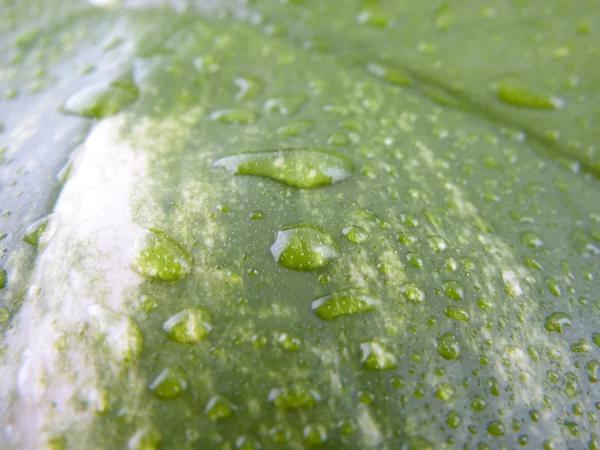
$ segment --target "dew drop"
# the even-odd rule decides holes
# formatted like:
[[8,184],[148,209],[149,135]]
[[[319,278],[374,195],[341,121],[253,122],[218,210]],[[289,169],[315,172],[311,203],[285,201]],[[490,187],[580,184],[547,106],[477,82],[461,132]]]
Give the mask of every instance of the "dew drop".
[[305,134],[312,130],[315,126],[315,121],[308,119],[303,119],[292,122],[286,125],[280,127],[276,129],[276,133],[281,136],[290,137],[297,137]]
[[532,232],[526,232],[521,234],[520,238],[522,246],[533,248],[538,248],[542,246],[544,244],[542,240],[536,233]]
[[155,396],[160,399],[172,399],[181,396],[188,387],[188,378],[186,373],[180,368],[175,366],[164,369],[155,379],[149,387]]
[[251,212],[248,216],[248,218],[252,220],[260,220],[264,219],[265,215],[264,212],[256,210],[258,211],[256,211]]
[[412,79],[408,74],[401,70],[393,68],[390,66],[383,63],[370,62],[365,65],[366,71],[377,78],[390,84],[398,86],[407,86],[412,84]]
[[460,425],[462,421],[460,414],[457,411],[453,410],[448,413],[448,414],[446,418],[446,423],[449,427],[453,429],[457,429]]
[[163,325],[163,329],[170,339],[178,343],[188,344],[197,342],[204,340],[213,327],[212,322],[212,317],[209,311],[203,308],[196,307],[186,309],[170,317]]
[[438,340],[438,351],[441,356],[447,360],[454,360],[459,358],[460,354],[460,348],[457,337],[454,333],[448,332],[441,336]]
[[354,165],[351,160],[336,153],[321,149],[286,149],[273,151],[243,153],[222,158],[216,161],[213,166],[226,168],[229,172],[238,175],[246,175],[263,176],[290,186],[300,188],[312,188],[330,185],[347,180],[352,174],[354,170]]
[[33,246],[37,246],[48,225],[52,215],[48,215],[34,222],[27,227],[22,239],[24,242],[29,244]]
[[220,395],[216,395],[211,398],[207,404],[204,411],[207,417],[211,419],[216,421],[228,418],[233,414],[236,408],[228,399]]
[[414,303],[422,303],[425,299],[425,293],[421,287],[417,284],[413,282],[407,282],[402,286],[401,291],[406,299]]
[[571,318],[567,313],[561,312],[556,312],[546,317],[545,322],[545,329],[550,332],[562,333],[564,328],[572,325]]
[[142,229],[137,234],[134,240],[133,249],[133,269],[142,276],[163,281],[176,281],[182,279],[190,273],[193,267],[193,260],[189,253],[178,243],[163,232],[156,229]]
[[497,93],[499,99],[509,104],[522,107],[541,109],[556,109],[561,108],[564,104],[564,100],[552,95],[540,91],[530,87],[520,82],[507,80],[499,83]]
[[489,434],[495,437],[501,437],[505,435],[505,427],[503,423],[499,420],[494,420],[487,423],[487,430]]
[[344,315],[353,315],[375,310],[379,302],[373,294],[365,289],[354,289],[350,288],[334,292],[334,293],[319,298],[312,303],[312,308],[320,319],[328,321]]
[[323,445],[327,440],[327,430],[325,426],[321,424],[309,424],[304,428],[303,432],[303,436],[305,444],[310,447],[315,447]]
[[299,408],[310,408],[315,406],[320,399],[319,394],[314,390],[299,386],[294,387],[289,389],[285,388],[276,388],[271,390],[269,394],[269,401],[279,409],[286,410],[291,410]]
[[436,389],[436,397],[440,400],[444,402],[450,402],[455,398],[456,394],[454,387],[449,384],[445,383],[440,383]]
[[455,281],[446,281],[443,283],[444,289],[445,294],[446,293],[447,297],[455,301],[459,301],[464,299],[464,290],[463,286],[459,283]]
[[264,103],[264,107],[267,112],[276,112],[285,116],[292,116],[297,113],[307,100],[307,96],[304,94],[292,94],[290,95],[283,95],[271,98]]
[[368,370],[377,371],[391,370],[398,367],[398,361],[395,355],[388,350],[384,344],[374,340],[362,341],[360,346],[361,352],[361,363],[362,367]]
[[61,111],[66,114],[79,115],[85,117],[99,119],[116,114],[124,108],[137,100],[139,95],[139,92],[131,77],[121,81],[117,81],[110,83],[102,83],[86,87],[69,97],[61,107]]
[[442,237],[436,236],[431,236],[427,238],[428,243],[431,249],[435,252],[441,252],[448,248],[448,244],[447,243]]
[[162,440],[162,436],[160,432],[154,427],[146,427],[140,429],[134,433],[134,435],[129,439],[127,448],[130,450],[159,450]]
[[343,229],[342,231],[344,235],[350,242],[358,244],[365,242],[369,237],[369,232],[361,227],[352,225]]
[[326,266],[339,256],[339,249],[337,244],[331,235],[320,227],[316,225],[305,224],[307,225],[295,225],[278,232],[276,240],[270,249],[275,261],[282,266],[292,270],[303,271],[312,271]]
[[234,83],[238,88],[238,92],[236,95],[236,100],[250,100],[256,97],[261,94],[264,88],[264,83],[259,79],[255,77],[251,76],[239,76],[234,78]]
[[6,287],[8,280],[7,272],[3,269],[0,269],[0,289],[4,289]]
[[445,315],[450,318],[457,320],[464,321],[462,322],[467,322],[471,319],[469,314],[465,309],[456,307],[446,307],[445,310]]
[[253,111],[248,109],[234,108],[227,108],[213,111],[208,117],[213,120],[226,124],[238,124],[242,125],[254,123],[258,117],[257,113]]

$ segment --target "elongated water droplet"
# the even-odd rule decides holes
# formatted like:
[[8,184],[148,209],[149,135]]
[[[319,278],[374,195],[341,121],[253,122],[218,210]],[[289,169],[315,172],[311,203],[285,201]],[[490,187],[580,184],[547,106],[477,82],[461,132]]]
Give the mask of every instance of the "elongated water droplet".
[[492,420],[494,421],[490,421],[487,425],[487,430],[489,434],[495,437],[501,437],[505,435],[505,427],[503,423],[499,420]]
[[497,95],[504,102],[517,106],[539,109],[556,109],[561,108],[564,104],[564,100],[557,97],[532,88],[520,82],[514,81],[501,81],[498,86]]
[[438,352],[443,358],[447,360],[451,360],[458,359],[460,355],[460,348],[457,337],[454,333],[449,332],[446,333],[438,339]]
[[315,121],[308,119],[304,119],[302,120],[298,120],[277,128],[276,131],[280,136],[295,137],[303,135],[307,133],[312,130],[315,126]]
[[287,149],[271,151],[244,153],[221,158],[214,163],[214,167],[222,167],[237,175],[246,175],[263,176],[290,186],[300,188],[312,188],[325,186],[343,181],[350,178],[354,170],[354,166],[351,160],[336,153],[320,149]]
[[51,218],[51,214],[36,221],[27,227],[22,239],[25,242],[33,246],[37,246],[40,240],[46,229]]
[[269,112],[276,112],[282,115],[287,116],[295,115],[307,100],[307,96],[304,94],[293,94],[289,95],[283,95],[271,98],[266,101],[264,105],[265,110]]
[[314,390],[299,386],[295,386],[292,388],[278,388],[270,390],[269,401],[273,403],[278,408],[284,410],[288,410],[300,408],[309,408],[314,406],[320,399],[320,395]]
[[204,411],[207,416],[211,419],[216,421],[224,419],[230,417],[234,412],[237,408],[226,398],[222,396],[218,395],[212,397],[209,401]]
[[312,307],[321,320],[331,320],[344,315],[352,315],[370,311],[376,308],[379,302],[372,293],[364,289],[353,289],[351,288],[338,291],[318,299],[312,303]]
[[254,123],[258,117],[257,113],[248,109],[244,109],[229,108],[225,109],[221,109],[213,111],[210,115],[210,119],[221,122],[227,124],[239,124],[241,125]]
[[400,86],[407,86],[412,84],[412,79],[407,73],[383,63],[371,62],[366,64],[365,68],[368,73],[390,84]]
[[164,369],[155,379],[149,387],[156,397],[162,399],[172,399],[181,396],[188,387],[188,378],[186,373],[180,368],[175,366]]
[[186,309],[171,317],[164,323],[163,328],[169,338],[178,343],[193,343],[203,340],[212,329],[212,317],[209,311],[202,308],[197,307]]
[[179,244],[160,230],[152,229],[142,229],[137,234],[134,241],[133,250],[133,269],[144,277],[156,279],[163,281],[176,281],[181,279],[188,275],[191,271],[193,266],[193,260],[189,253]]
[[361,352],[361,366],[368,370],[379,371],[395,369],[398,365],[398,361],[395,355],[388,350],[384,344],[374,340],[368,340],[362,342],[360,346]]
[[110,83],[103,83],[86,87],[74,94],[65,101],[60,110],[66,114],[78,115],[90,118],[101,119],[115,114],[138,99],[139,92],[132,79],[129,78],[122,81],[117,81]]
[[445,315],[450,318],[457,320],[463,321],[464,322],[468,322],[470,318],[469,314],[465,309],[456,307],[446,307],[445,310]]
[[569,314],[562,312],[556,312],[546,317],[545,322],[545,329],[550,332],[562,333],[564,328],[571,325],[571,318]]
[[239,76],[234,78],[234,83],[239,89],[236,95],[236,100],[250,100],[256,97],[261,94],[264,88],[264,83],[259,79],[255,77],[251,76]]
[[286,228],[282,231],[278,232],[276,241],[271,247],[271,252],[277,263],[289,269],[300,271],[312,271],[326,266],[333,260],[339,256],[339,250],[337,244],[331,235],[316,225],[297,225]]

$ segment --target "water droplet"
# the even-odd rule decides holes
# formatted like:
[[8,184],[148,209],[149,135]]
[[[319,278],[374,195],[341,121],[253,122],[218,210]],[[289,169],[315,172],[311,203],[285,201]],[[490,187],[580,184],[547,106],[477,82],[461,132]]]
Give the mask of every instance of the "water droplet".
[[122,80],[106,84],[102,83],[86,87],[69,97],[61,107],[61,111],[66,114],[78,115],[90,118],[101,119],[115,114],[138,99],[139,92],[131,77]]
[[428,440],[420,436],[411,436],[406,442],[403,446],[401,450],[435,450],[435,446]]
[[298,120],[277,128],[276,131],[280,136],[291,137],[297,137],[305,134],[312,130],[315,126],[315,121],[308,119],[304,119],[302,120]]
[[454,387],[449,384],[445,383],[440,383],[437,387],[435,396],[442,401],[447,402],[451,401],[455,398],[456,394]]
[[27,227],[25,233],[22,238],[23,241],[33,246],[37,246],[48,225],[52,215],[48,215],[36,221]]
[[565,395],[570,398],[576,398],[579,394],[580,390],[579,388],[578,377],[574,373],[568,372],[565,374],[565,378],[562,390]]
[[183,310],[169,318],[163,325],[163,329],[169,338],[176,342],[185,344],[197,342],[203,340],[212,329],[212,317],[209,311],[202,308],[196,307]]
[[320,446],[324,444],[327,440],[327,430],[325,426],[321,424],[309,424],[304,428],[303,433],[304,441],[307,446],[312,447]]
[[544,245],[544,243],[542,240],[536,233],[532,232],[524,232],[526,233],[522,233],[520,237],[521,243],[524,246],[532,248],[536,248],[540,247]]
[[318,316],[323,320],[331,320],[344,315],[352,315],[374,310],[377,306],[379,302],[374,295],[365,289],[353,289],[351,288],[338,291],[320,298],[313,302],[311,306]]
[[477,412],[480,412],[485,410],[487,406],[487,404],[485,400],[482,396],[475,396],[471,401],[470,405],[471,409],[472,409]]
[[585,367],[587,371],[588,375],[588,378],[590,382],[595,383],[599,381],[600,379],[600,363],[596,360],[590,360],[586,365]]
[[417,243],[419,241],[418,240],[417,236],[412,233],[411,233],[405,232],[407,233],[400,233],[397,237],[397,241],[407,246],[411,246]]
[[447,243],[442,237],[436,236],[431,236],[427,238],[428,243],[431,249],[435,252],[441,252],[448,248],[448,244]]
[[220,395],[216,395],[211,398],[207,404],[204,411],[207,416],[211,419],[216,421],[228,418],[232,415],[236,408],[228,399]]
[[438,351],[441,356],[447,360],[451,360],[458,359],[460,355],[460,348],[458,340],[454,333],[448,332],[441,336],[438,340]]
[[443,3],[436,11],[434,23],[436,28],[442,31],[447,31],[451,29],[455,24],[456,16],[452,9],[448,3]]
[[599,347],[600,347],[600,332],[594,332],[592,335],[592,339],[595,345]]
[[260,220],[264,219],[264,212],[256,210],[258,211],[256,211],[251,212],[248,216],[248,218],[252,220]]
[[448,414],[446,418],[446,423],[449,427],[453,429],[457,429],[460,425],[462,421],[460,414],[457,411],[453,410],[448,413]]
[[181,396],[188,387],[188,378],[186,373],[181,368],[174,366],[163,370],[156,378],[149,387],[156,397],[162,399],[172,399]]
[[556,312],[546,317],[545,322],[545,329],[550,332],[563,333],[563,328],[572,325],[571,318],[567,313],[561,312]]
[[445,310],[445,315],[450,318],[457,320],[463,321],[464,322],[468,322],[470,318],[469,314],[465,309],[456,307],[446,307]]
[[366,71],[377,78],[390,84],[400,86],[407,86],[412,84],[412,79],[408,74],[401,70],[396,69],[386,64],[373,62],[368,62],[365,67]]
[[159,306],[157,301],[156,298],[151,295],[142,295],[140,298],[140,306],[143,311],[147,312],[151,312],[153,311]]
[[494,420],[487,423],[487,430],[490,435],[497,437],[501,437],[505,435],[505,427],[503,423],[499,420]]
[[299,271],[312,271],[326,266],[332,261],[339,256],[339,249],[337,244],[331,235],[319,226],[306,224],[288,227],[278,233],[276,241],[270,248],[272,254],[276,262],[286,268]]
[[234,83],[239,90],[236,96],[236,100],[250,100],[256,97],[262,93],[264,87],[264,83],[259,79],[255,77],[251,76],[239,76],[234,78]]
[[258,116],[256,112],[248,109],[230,108],[214,110],[210,115],[210,119],[221,122],[227,124],[240,124],[242,125],[254,123],[257,120]]
[[267,112],[276,112],[285,116],[291,116],[297,113],[307,100],[307,96],[304,94],[292,94],[290,95],[283,95],[271,98],[264,103],[264,107]]
[[363,228],[355,225],[344,228],[342,231],[344,235],[351,242],[358,244],[365,242],[369,237],[369,232]]
[[423,266],[423,261],[418,254],[410,252],[406,254],[406,257],[409,264],[413,267],[418,268],[422,268]]
[[236,440],[236,449],[241,450],[262,450],[262,445],[255,439],[251,438],[247,436],[242,436]]
[[246,175],[263,176],[290,186],[300,188],[312,188],[330,185],[346,180],[351,176],[354,170],[354,166],[351,160],[336,153],[320,149],[286,149],[284,150],[245,153],[234,155],[219,159],[214,163],[214,167],[222,167],[237,175]]
[[497,92],[498,98],[505,102],[516,106],[539,109],[556,109],[561,108],[564,104],[564,100],[557,97],[530,87],[520,82],[507,80],[499,83]]
[[558,297],[561,295],[561,291],[560,286],[557,281],[553,278],[549,276],[546,280],[549,292],[553,294],[554,296]]
[[160,432],[154,427],[147,427],[138,430],[130,439],[127,446],[128,450],[159,450],[162,440],[162,436]]
[[401,291],[405,298],[412,302],[417,303],[422,303],[425,299],[425,293],[421,287],[417,284],[412,282],[407,282],[402,286]]
[[309,408],[314,406],[320,400],[320,396],[316,391],[298,386],[296,386],[290,389],[281,388],[271,389],[269,396],[269,401],[273,403],[278,408],[284,410],[288,410],[300,408]]
[[592,351],[592,349],[591,345],[587,340],[583,339],[582,339],[576,343],[571,344],[570,348],[572,352],[577,353],[587,353],[591,351]]
[[0,269],[0,289],[4,289],[6,287],[8,280],[7,272],[3,269]]
[[163,232],[156,229],[142,229],[136,235],[133,246],[133,269],[142,276],[163,281],[176,281],[182,279],[190,273],[193,267],[193,260],[189,253],[178,243]]
[[377,371],[391,370],[398,367],[398,361],[395,355],[388,350],[384,344],[374,340],[362,341],[360,346],[361,352],[361,363],[362,367],[368,370]]
[[443,283],[445,292],[447,297],[455,301],[459,301],[464,299],[464,290],[463,286],[459,283],[455,281],[446,281]]
[[373,9],[362,9],[356,18],[358,24],[371,26],[377,28],[384,28],[388,27],[389,23],[389,16],[383,13]]

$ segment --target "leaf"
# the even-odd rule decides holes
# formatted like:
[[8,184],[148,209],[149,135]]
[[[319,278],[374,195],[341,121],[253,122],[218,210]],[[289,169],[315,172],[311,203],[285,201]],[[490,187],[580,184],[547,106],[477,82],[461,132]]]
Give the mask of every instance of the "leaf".
[[[2,198],[7,230],[6,286],[1,292],[11,314],[20,317],[2,344],[0,397],[9,399],[0,410],[0,420],[18,430],[25,424],[24,401],[39,414],[39,430],[24,429],[20,435],[58,436],[74,448],[124,448],[129,444],[175,448],[293,448],[318,444],[326,448],[441,448],[450,436],[457,447],[474,445],[584,448],[595,439],[598,391],[598,268],[600,216],[597,144],[596,37],[589,5],[520,0],[491,7],[475,2],[333,2],[264,0],[247,4],[243,14],[230,16],[202,1],[182,15],[165,9],[98,8],[57,0],[38,5],[37,1],[6,2],[1,16],[1,48],[7,67],[1,71],[4,157]],[[313,179],[322,167],[310,161],[270,157],[268,167],[253,176],[233,176],[214,161],[278,149],[323,149],[352,174],[339,183],[280,182]],[[138,358],[120,366],[93,333],[89,305],[123,314],[138,326],[145,345]],[[139,230],[161,230],[169,251],[152,255],[152,267],[170,267],[173,252],[186,263],[177,277],[155,276],[133,264]],[[101,83],[110,94],[91,119],[62,114],[61,107],[72,94]],[[281,233],[298,224],[318,224],[320,238],[294,247],[285,265],[270,251]],[[180,311],[199,311],[210,319],[210,332],[179,327],[187,345],[172,340],[163,326]],[[42,253],[18,243],[27,225],[53,211]],[[224,398],[237,409],[216,424],[204,411],[213,398]],[[54,206],[59,183],[55,176],[83,140],[82,150]],[[323,320],[313,308],[319,299],[332,304],[335,320]],[[324,245],[335,249],[335,257],[304,267],[296,262],[327,253]],[[175,381],[162,392],[166,372]],[[346,293],[369,293],[365,300]]]

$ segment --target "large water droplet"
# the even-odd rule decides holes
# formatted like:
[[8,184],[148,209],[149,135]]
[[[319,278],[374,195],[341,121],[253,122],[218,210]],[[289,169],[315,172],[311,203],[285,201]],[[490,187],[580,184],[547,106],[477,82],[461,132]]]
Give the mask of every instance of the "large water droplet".
[[250,124],[256,121],[258,117],[256,112],[248,109],[234,108],[227,108],[213,111],[210,115],[210,119],[221,122],[227,124]]
[[313,407],[320,399],[319,394],[314,390],[299,386],[296,386],[290,389],[282,388],[271,389],[269,396],[269,401],[273,403],[278,408],[284,410]]
[[276,241],[270,248],[271,252],[277,263],[289,269],[301,271],[312,271],[326,266],[333,260],[339,256],[339,249],[337,244],[331,235],[320,227],[316,225],[307,224],[292,226],[278,232]]
[[331,320],[344,315],[352,315],[370,311],[376,308],[379,302],[374,295],[365,289],[353,289],[351,288],[338,291],[318,299],[312,303],[312,307],[321,320]]
[[180,368],[175,366],[164,369],[156,378],[149,387],[156,397],[163,399],[171,399],[181,396],[188,387],[188,378],[186,373]]
[[451,360],[458,359],[460,355],[460,348],[457,337],[454,333],[449,332],[446,333],[438,339],[438,352],[443,358],[447,360]]
[[499,420],[492,420],[494,421],[490,421],[487,425],[487,430],[490,435],[497,437],[501,437],[505,435],[505,427],[503,423]]
[[330,185],[349,179],[354,170],[354,165],[351,160],[336,153],[320,149],[285,149],[273,151],[243,153],[221,158],[214,163],[214,167],[222,167],[237,175],[246,175],[263,176],[290,186],[300,188],[312,188]]
[[202,308],[196,307],[184,310],[168,319],[163,325],[163,329],[167,334],[169,338],[178,343],[193,343],[203,340],[212,329],[212,317],[209,311]]
[[45,231],[51,218],[51,214],[36,221],[27,227],[25,233],[22,238],[23,241],[33,246],[38,246],[40,239]]
[[124,108],[137,100],[139,92],[132,78],[127,78],[121,81],[117,81],[110,83],[102,83],[86,87],[74,94],[65,101],[61,108],[64,113],[99,119],[116,114]]
[[545,322],[545,329],[550,332],[562,333],[564,328],[572,324],[570,315],[566,313],[562,312],[556,312],[546,317]]
[[179,244],[160,230],[152,229],[142,229],[136,235],[133,246],[133,269],[144,277],[157,279],[163,281],[174,281],[182,279],[191,272],[193,265],[193,260],[189,253]]
[[561,108],[564,104],[564,100],[557,97],[530,87],[520,82],[511,80],[499,82],[497,93],[498,97],[505,102],[517,106],[540,109],[556,109]]
[[360,346],[361,352],[361,365],[368,370],[379,371],[395,369],[398,365],[398,361],[395,355],[388,350],[385,345],[380,342],[373,340],[362,341]]

